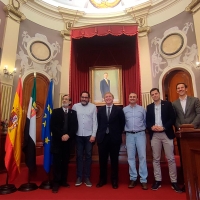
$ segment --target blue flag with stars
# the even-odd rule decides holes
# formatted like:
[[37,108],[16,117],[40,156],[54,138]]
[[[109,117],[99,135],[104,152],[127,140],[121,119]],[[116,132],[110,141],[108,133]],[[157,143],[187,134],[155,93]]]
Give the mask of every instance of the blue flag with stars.
[[50,171],[52,156],[50,150],[51,144],[51,140],[52,136],[50,130],[50,122],[51,116],[53,109],[52,93],[53,85],[53,80],[51,80],[49,87],[48,94],[44,111],[44,114],[42,122],[42,137],[44,144],[44,168],[47,173],[51,172]]

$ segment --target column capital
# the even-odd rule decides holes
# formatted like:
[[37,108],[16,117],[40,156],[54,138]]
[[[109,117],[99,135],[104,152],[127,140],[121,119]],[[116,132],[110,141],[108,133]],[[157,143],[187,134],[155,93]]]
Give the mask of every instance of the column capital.
[[70,41],[71,39],[71,31],[67,30],[61,30],[61,32],[60,32],[64,40],[66,40]]
[[141,17],[136,17],[136,21],[138,25],[138,36],[140,37],[147,36],[150,30],[150,28],[147,24],[147,16],[139,16]]
[[4,10],[7,16],[8,17],[9,17],[15,21],[19,23],[21,21],[25,20],[26,18],[26,17],[23,13],[19,11],[20,5],[19,1],[17,0],[15,0],[15,3],[17,3],[17,7],[14,3],[14,0],[12,0],[11,4],[9,4],[5,6],[4,6],[3,10]]
[[200,0],[192,0],[192,2],[186,7],[185,11],[192,12],[193,13],[197,12],[200,8]]
[[70,42],[71,38],[71,30],[73,26],[73,22],[71,21],[65,21],[65,30],[61,30],[61,35],[63,36],[64,40],[69,40]]

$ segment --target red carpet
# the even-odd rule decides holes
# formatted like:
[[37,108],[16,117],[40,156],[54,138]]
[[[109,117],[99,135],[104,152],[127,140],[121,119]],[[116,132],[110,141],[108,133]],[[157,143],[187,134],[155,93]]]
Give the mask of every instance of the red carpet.
[[[68,181],[70,185],[70,188],[65,188],[61,187],[58,193],[54,194],[49,190],[44,190],[38,189],[34,191],[28,192],[22,192],[18,191],[12,194],[4,195],[0,195],[0,199],[37,199],[66,199],[73,200],[77,199],[88,200],[104,200],[108,199],[123,200],[135,199],[154,200],[158,200],[162,199],[169,200],[186,200],[186,193],[179,194],[172,190],[170,186],[170,179],[169,179],[167,163],[162,163],[162,172],[163,176],[162,187],[156,191],[152,191],[150,188],[153,181],[153,173],[152,164],[148,162],[148,173],[149,171],[148,182],[149,190],[146,191],[142,190],[139,183],[136,187],[132,189],[128,189],[129,178],[128,169],[128,163],[120,163],[119,180],[119,188],[116,190],[112,189],[109,179],[108,180],[108,184],[100,188],[96,188],[95,186],[98,181],[99,173],[98,163],[93,163],[92,166],[91,181],[94,185],[90,188],[86,187],[83,183],[80,187],[75,187],[74,185],[76,178],[76,166],[74,162],[69,165],[69,174]],[[38,186],[42,181],[47,179],[47,176],[44,171],[42,165],[43,159],[42,155],[37,158],[37,167],[38,165],[37,173],[31,178],[31,182],[35,182]],[[22,167],[21,174],[14,182],[15,186],[18,187],[22,184],[27,182],[28,171],[26,167]],[[5,184],[5,174],[0,174],[0,185]],[[182,181],[182,177],[178,175],[180,184]],[[176,158],[177,162],[177,165],[179,165],[179,158]],[[179,173],[179,166],[178,171]]]

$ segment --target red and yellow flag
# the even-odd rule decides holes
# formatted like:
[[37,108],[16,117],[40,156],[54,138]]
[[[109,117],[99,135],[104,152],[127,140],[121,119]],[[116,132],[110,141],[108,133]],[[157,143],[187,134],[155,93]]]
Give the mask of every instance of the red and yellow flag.
[[9,181],[13,181],[17,176],[20,172],[21,152],[21,143],[22,133],[21,129],[22,115],[22,85],[21,78],[19,78],[16,93],[14,99],[13,105],[10,117],[8,124],[8,131],[6,139],[5,148],[6,153],[5,158],[5,166],[7,170],[9,178]]

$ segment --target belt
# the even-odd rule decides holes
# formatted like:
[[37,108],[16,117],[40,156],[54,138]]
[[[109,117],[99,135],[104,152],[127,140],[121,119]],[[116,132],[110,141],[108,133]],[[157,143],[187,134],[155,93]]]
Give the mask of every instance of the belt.
[[126,133],[128,133],[135,134],[146,130],[141,130],[139,131],[135,131],[137,132],[131,131],[126,131]]

